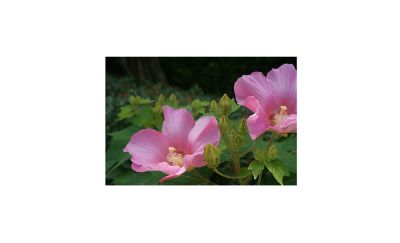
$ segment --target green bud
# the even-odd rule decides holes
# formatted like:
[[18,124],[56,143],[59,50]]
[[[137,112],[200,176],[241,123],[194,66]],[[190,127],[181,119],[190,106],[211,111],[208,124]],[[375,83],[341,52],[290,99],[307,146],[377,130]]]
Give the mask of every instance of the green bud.
[[227,119],[226,115],[223,115],[220,120],[219,126],[221,130],[221,132],[226,133],[227,133],[230,128],[230,122],[228,118]]
[[217,168],[220,162],[220,150],[215,145],[211,144],[207,144],[204,150],[204,158],[207,164],[207,167],[212,168]]
[[210,111],[214,113],[218,113],[218,105],[216,101],[214,100],[212,100],[210,104]]
[[244,135],[234,130],[232,131],[234,131],[233,134],[233,140],[235,144],[239,147],[240,147],[244,144],[245,140],[245,139]]
[[277,158],[278,152],[276,145],[273,143],[269,146],[268,151],[266,148],[266,152],[267,158],[270,162],[271,161]]
[[239,123],[238,129],[240,134],[247,134],[247,123],[245,118],[242,118]]
[[256,160],[261,161],[266,161],[267,159],[267,155],[265,149],[261,149],[255,148],[257,149],[253,150],[253,155]]
[[219,107],[221,111],[224,115],[226,115],[230,113],[232,108],[231,107],[230,99],[229,98],[227,94],[224,94],[221,98],[219,102]]

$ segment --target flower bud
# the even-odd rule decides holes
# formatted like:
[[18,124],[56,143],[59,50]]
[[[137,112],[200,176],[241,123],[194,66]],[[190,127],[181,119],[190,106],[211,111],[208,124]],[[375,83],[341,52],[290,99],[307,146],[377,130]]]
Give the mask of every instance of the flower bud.
[[239,147],[240,147],[244,144],[245,140],[245,139],[244,135],[240,133],[235,131],[236,130],[232,130],[234,131],[233,136],[233,140],[235,144]]
[[219,126],[222,133],[227,133],[230,128],[230,122],[228,118],[227,119],[226,115],[223,115],[220,120]]
[[265,149],[261,149],[255,148],[253,151],[253,155],[256,160],[261,161],[266,161],[267,159],[267,155]]
[[207,167],[212,168],[217,168],[219,164],[220,160],[220,150],[215,145],[211,144],[207,144],[204,150],[204,158],[207,164]]
[[214,113],[218,113],[218,105],[215,100],[212,100],[210,104],[210,111]]
[[273,160],[277,158],[278,152],[276,145],[273,142],[266,151],[267,158],[269,161]]
[[226,115],[230,113],[232,108],[231,109],[231,105],[229,97],[228,98],[227,94],[224,94],[221,98],[219,102],[219,107],[221,111],[224,115]]
[[238,130],[240,134],[246,134],[247,132],[247,123],[245,118],[242,118],[239,123]]

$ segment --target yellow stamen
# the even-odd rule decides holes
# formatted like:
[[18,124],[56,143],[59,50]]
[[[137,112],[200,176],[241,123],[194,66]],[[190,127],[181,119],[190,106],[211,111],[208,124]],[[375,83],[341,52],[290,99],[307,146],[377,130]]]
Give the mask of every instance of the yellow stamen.
[[167,161],[172,165],[179,166],[183,166],[183,162],[184,158],[183,154],[176,152],[176,149],[174,147],[170,147],[168,148],[169,152],[167,156]]
[[280,111],[278,113],[274,114],[274,115],[270,121],[271,125],[273,126],[279,123],[288,116],[286,111],[287,109],[287,107],[285,106],[280,106]]

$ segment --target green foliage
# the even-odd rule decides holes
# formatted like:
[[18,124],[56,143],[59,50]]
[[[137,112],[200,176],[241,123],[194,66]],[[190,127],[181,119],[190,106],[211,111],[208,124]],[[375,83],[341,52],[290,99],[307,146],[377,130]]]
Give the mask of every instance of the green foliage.
[[[181,99],[173,93],[167,96],[161,95],[150,98],[143,98],[137,94],[129,96],[127,104],[121,105],[116,119],[117,123],[106,129],[113,131],[107,133],[106,170],[106,183],[118,185],[158,185],[160,179],[166,175],[160,172],[151,172],[137,173],[130,168],[130,154],[122,151],[133,134],[143,128],[153,128],[161,131],[163,120],[162,106],[167,105],[176,108],[185,108],[190,110],[196,119],[204,115],[212,115],[217,117],[221,133],[221,138],[219,146],[207,145],[205,152],[205,159],[208,163],[208,167],[196,168],[168,181],[164,182],[163,185],[200,185],[223,184],[254,184],[258,183],[274,185],[278,183],[282,185],[286,184],[295,185],[297,181],[296,146],[296,134],[291,134],[286,137],[272,136],[270,132],[253,141],[248,134],[245,114],[238,104],[232,99],[225,95],[220,100],[219,104],[209,99],[196,98],[188,100]],[[229,177],[217,175],[215,169]],[[230,177],[236,178],[229,181]]]
[[279,160],[267,160],[265,163],[265,164],[267,168],[272,174],[277,181],[282,185],[283,185],[283,181],[282,181],[284,176],[289,176],[289,172],[284,164],[284,163]]
[[130,154],[123,152],[123,149],[129,141],[131,136],[136,132],[139,131],[140,127],[132,125],[127,128],[120,131],[110,133],[109,135],[112,137],[111,142],[106,152],[106,170],[108,174],[111,170],[116,168],[130,158]]
[[251,169],[254,179],[258,179],[256,178],[263,172],[264,168],[264,163],[258,160],[253,160],[255,161],[252,161],[248,168],[250,171]]

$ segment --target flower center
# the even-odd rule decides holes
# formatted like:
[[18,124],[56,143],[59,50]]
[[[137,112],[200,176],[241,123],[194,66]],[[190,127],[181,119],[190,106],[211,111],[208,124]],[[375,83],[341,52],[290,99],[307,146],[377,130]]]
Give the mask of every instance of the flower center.
[[288,117],[287,112],[286,113],[287,107],[285,106],[280,106],[280,110],[279,112],[274,114],[270,116],[270,123],[273,127],[274,126],[279,123],[284,119],[287,117]]
[[183,162],[184,158],[183,154],[176,152],[176,149],[174,147],[170,147],[168,148],[169,152],[167,156],[167,160],[171,165],[178,166],[183,166]]

